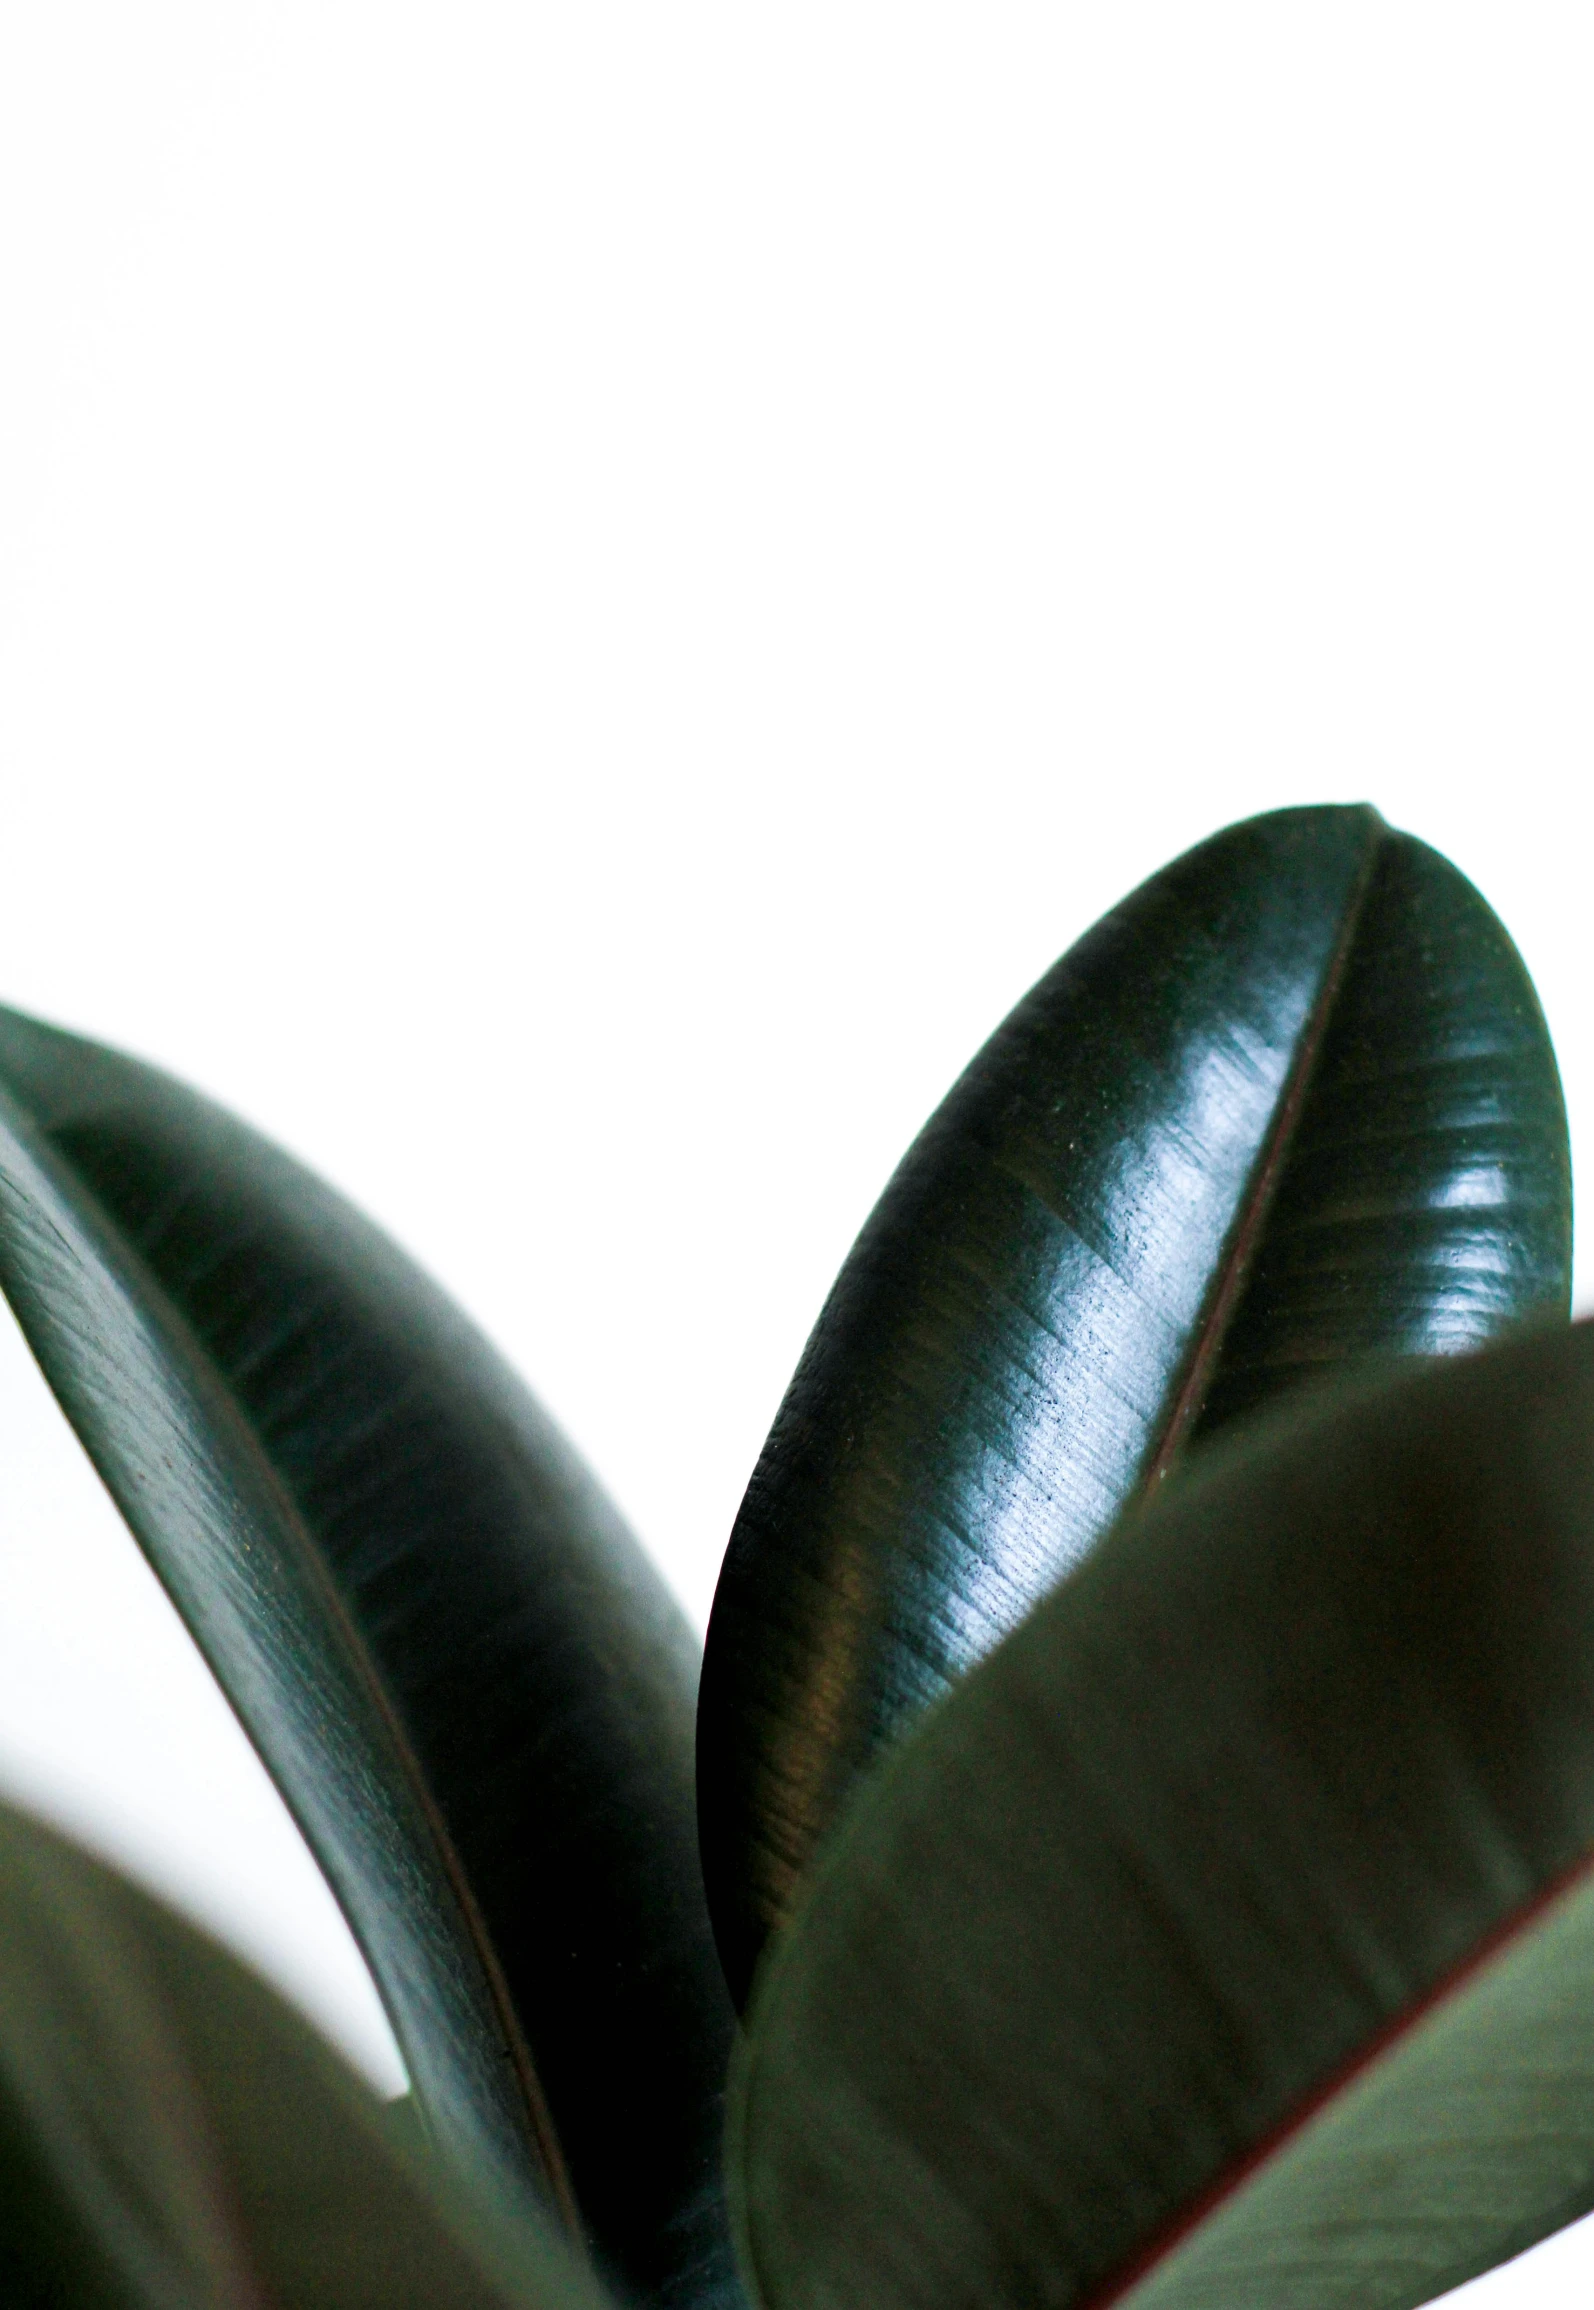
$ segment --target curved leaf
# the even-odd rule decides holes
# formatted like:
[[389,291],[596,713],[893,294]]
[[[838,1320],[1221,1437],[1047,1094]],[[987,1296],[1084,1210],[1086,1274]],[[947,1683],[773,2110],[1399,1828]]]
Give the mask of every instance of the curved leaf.
[[733,2196],[757,2293],[768,2309],[993,2310],[1133,2304],[1136,2310],[1405,2310],[1512,2253],[1594,2204],[1594,1329],[1551,1330],[1273,1420],[1213,1448],[1136,1514],[894,1753],[858,1798],[761,1979],[731,2121]]
[[368,1955],[433,2134],[467,2165],[487,2164],[560,2206],[631,2286],[671,2301],[712,2301],[734,2286],[719,2180],[720,2108],[732,2026],[702,1900],[690,1770],[696,1649],[683,1619],[600,1491],[499,1358],[409,1261],[329,1189],[237,1122],[150,1068],[10,1014],[0,1014],[0,1280],[56,1393],[303,1825]]
[[0,1807],[0,2296],[18,2310],[400,2310],[603,2310],[597,2287],[555,2235],[497,2205],[467,2197],[394,2147],[384,2111],[294,2014],[229,1955],[131,1885],[35,1822]]
[[1438,855],[1361,807],[1287,810],[1227,830],[1158,873],[1086,935],[999,1028],[910,1150],[843,1268],[791,1385],[736,1522],[711,1619],[698,1718],[699,1805],[710,1905],[732,1992],[741,2003],[766,1936],[788,1915],[813,1852],[868,1759],[1000,1640],[1184,1445],[1302,1382],[1367,1356],[1459,1351],[1570,1297],[1570,1175],[1564,1104],[1540,1008],[1509,938],[1470,885]]

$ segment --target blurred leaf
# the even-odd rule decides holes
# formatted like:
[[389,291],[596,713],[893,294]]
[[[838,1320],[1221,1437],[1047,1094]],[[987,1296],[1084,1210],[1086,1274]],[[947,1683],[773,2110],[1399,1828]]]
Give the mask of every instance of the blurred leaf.
[[285,2005],[226,1953],[127,1883],[36,1823],[0,1807],[0,2295],[9,2310],[413,2310],[603,2310],[596,2284],[550,2230],[463,2193],[442,2168],[429,2172],[394,2146],[380,2105]]
[[697,1648],[679,1611],[588,1474],[492,1349],[396,1248],[329,1189],[236,1121],[150,1068],[11,1014],[0,1014],[0,1280],[57,1395],[285,1794],[340,1897],[386,2001],[427,2125],[450,2152],[560,2206],[631,2287],[673,2303],[735,2298],[719,2176],[722,2095],[732,2024],[706,1918],[697,1853],[691,1756]]
[[929,2310],[1128,2303],[1165,2310],[1405,2310],[1594,2206],[1594,1329],[1578,1325],[1306,1407],[1214,1447],[1122,1526],[870,1779],[816,1874],[810,1898],[762,1974],[732,2116],[732,2186],[749,2266],[769,2310]]
[[739,2004],[767,1934],[788,1916],[813,1852],[869,1759],[998,1641],[1167,1467],[1185,1441],[1359,1358],[1465,1350],[1535,1311],[1567,1311],[1570,1280],[1570,1173],[1564,1105],[1542,1014],[1510,939],[1470,885],[1438,855],[1361,807],[1288,810],[1229,829],[1160,872],[1097,925],[1020,1004],[963,1076],[906,1157],[847,1260],[793,1380],[740,1512],[716,1598],[704,1665],[697,1754],[704,1862],[718,1943]]

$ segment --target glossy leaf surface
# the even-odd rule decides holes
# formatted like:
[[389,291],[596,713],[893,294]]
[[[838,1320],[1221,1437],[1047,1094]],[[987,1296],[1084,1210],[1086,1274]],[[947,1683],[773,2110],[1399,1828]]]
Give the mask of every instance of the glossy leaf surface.
[[1459,1351],[1570,1298],[1570,1175],[1564,1106],[1541,1012],[1511,941],[1470,884],[1432,851],[1359,807],[1288,810],[1229,829],[1154,876],[1077,944],[1001,1026],[915,1143],[858,1240],[822,1313],[753,1478],[728,1551],[709,1632],[699,1716],[699,1800],[710,1905],[733,1993],[742,2001],[766,1936],[788,1915],[814,1851],[868,1761],[1010,1630],[1190,1440],[1360,1358]]
[[288,2008],[222,1950],[120,1878],[29,1819],[0,1807],[0,2297],[11,2310],[603,2310],[595,2283],[552,2231],[460,2194],[447,2177],[395,2149],[384,2111]]
[[1010,2310],[1122,2303],[1137,2310],[1408,2310],[1594,2206],[1594,1329],[1544,1329],[1467,1359],[1284,1412],[1190,1462],[899,1746],[860,1793],[760,1980],[732,2117],[733,2192],[748,2265],[767,2310]]
[[500,1359],[403,1255],[329,1189],[233,1119],[147,1067],[9,1014],[0,1017],[0,1278],[50,1382],[304,1827],[372,1964],[434,2138],[458,2156],[556,2204],[634,2290],[676,2303],[711,2302],[734,2288],[719,2179],[721,2102],[732,2025],[703,1904],[690,1761],[697,1650],[683,1619],[595,1484]]

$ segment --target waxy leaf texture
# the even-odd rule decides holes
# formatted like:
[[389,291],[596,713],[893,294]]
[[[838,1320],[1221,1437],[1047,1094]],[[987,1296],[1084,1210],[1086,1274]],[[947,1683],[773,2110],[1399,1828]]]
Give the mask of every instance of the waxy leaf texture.
[[1570,1171],[1564,1102],[1541,1010],[1512,942],[1473,887],[1438,855],[1362,806],[1286,810],[1225,830],[1153,877],[1079,941],[1001,1026],[918,1138],[862,1232],[819,1319],[748,1489],[716,1594],[704,1665],[697,1746],[703,1858],[716,1937],[739,2004],[768,1936],[789,1916],[814,1855],[871,1761],[1002,1639],[1189,1447],[1300,1388],[1372,1359],[1457,1353],[1570,1301]]

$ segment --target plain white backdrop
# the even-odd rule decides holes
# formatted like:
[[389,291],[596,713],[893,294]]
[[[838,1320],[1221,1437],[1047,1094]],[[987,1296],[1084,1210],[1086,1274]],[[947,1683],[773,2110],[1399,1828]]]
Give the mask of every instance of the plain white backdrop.
[[[1574,7],[1360,6],[654,5],[55,0],[7,12],[0,45],[0,998],[170,1065],[283,1140],[384,1220],[507,1349],[616,1494],[700,1625],[742,1486],[834,1268],[913,1131],[990,1028],[1055,955],[1131,884],[1219,823],[1286,802],[1368,798],[1455,857],[1505,917],[1535,974],[1560,1049],[1582,1179],[1594,1133],[1594,995],[1588,970],[1594,581],[1594,27]],[[75,1825],[254,1955],[386,2083],[400,2075],[368,1985],[313,1866],[6,1323],[0,1335],[0,1783]],[[1580,2230],[1479,2286],[1491,2310],[1587,2300],[1594,2234]]]

